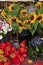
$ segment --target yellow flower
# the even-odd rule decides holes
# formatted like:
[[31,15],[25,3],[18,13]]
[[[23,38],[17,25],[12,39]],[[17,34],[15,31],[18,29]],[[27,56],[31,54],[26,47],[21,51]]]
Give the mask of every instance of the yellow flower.
[[8,18],[7,21],[11,26],[12,23],[12,19],[10,18]]
[[31,18],[30,20],[30,24],[35,22],[35,21],[37,17],[38,16],[34,13]]
[[30,29],[30,25],[29,24],[27,28]]
[[6,19],[7,19],[7,13],[5,13],[4,9],[1,13],[2,16]]
[[39,14],[36,20],[38,20],[40,24],[41,21],[43,21],[43,14],[40,15]]
[[29,18],[30,15],[29,14],[25,14],[25,16]]
[[29,22],[27,21],[29,20],[24,20],[23,23],[23,25]]
[[20,27],[18,28],[23,30],[25,28],[22,26],[23,27],[19,26]]
[[11,12],[13,10],[14,4],[15,3],[11,4],[10,5],[8,8],[9,11]]
[[19,21],[17,17],[15,16],[12,17],[12,22],[16,22],[19,23]]
[[24,9],[20,11],[20,14],[26,14],[27,10]]
[[36,7],[37,8],[42,6],[42,3],[41,2],[37,2]]

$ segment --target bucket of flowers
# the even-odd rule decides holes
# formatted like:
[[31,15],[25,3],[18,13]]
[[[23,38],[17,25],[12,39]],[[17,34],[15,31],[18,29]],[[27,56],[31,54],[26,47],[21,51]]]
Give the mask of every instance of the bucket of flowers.
[[[28,41],[31,35],[31,38],[33,38],[33,39],[30,39],[30,41],[28,45],[29,46],[28,53],[30,55],[30,58],[32,58],[32,59],[36,59],[38,56],[40,56],[40,54],[39,54],[41,52],[41,57],[43,58],[43,43],[42,40],[43,40],[43,3],[42,2],[38,2],[36,3],[34,8],[32,6],[34,6],[34,5],[32,5],[29,7],[29,9],[26,6],[22,5],[19,3],[18,4],[12,3],[8,5],[7,7],[4,8],[1,13],[1,16],[7,21],[8,24],[10,24],[11,27],[14,34],[16,32],[17,33],[17,37],[18,37],[18,34],[21,34],[21,33],[24,34],[22,36],[25,36],[26,39],[26,34],[28,36]],[[29,30],[29,32],[28,32],[29,34],[28,34],[26,32],[24,33],[24,32],[22,33],[22,31]],[[35,8],[35,10],[31,10]],[[37,36],[39,36],[37,37]],[[17,39],[19,39],[17,38]],[[34,40],[36,40],[34,41]],[[33,41],[31,42],[31,41]],[[36,44],[34,45],[34,44]],[[31,7],[32,7],[32,8]],[[28,35],[29,35],[29,36]],[[42,46],[42,47],[41,47]],[[33,51],[34,50],[34,51]]]

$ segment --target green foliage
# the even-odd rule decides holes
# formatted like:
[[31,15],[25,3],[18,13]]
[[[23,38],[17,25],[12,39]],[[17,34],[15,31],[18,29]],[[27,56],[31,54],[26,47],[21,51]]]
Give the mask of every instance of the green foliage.
[[29,59],[36,60],[39,56],[42,60],[43,58],[43,43],[37,47],[33,47],[31,43],[29,41],[28,44],[28,52],[27,52],[29,57],[31,58]]
[[37,59],[38,54],[36,48],[33,47],[29,41],[28,46],[28,56],[29,56],[31,60],[33,60]]
[[19,25],[17,23],[13,22],[12,26],[13,32],[18,32],[19,28]]
[[42,14],[43,12],[43,5],[41,8],[37,8],[36,13],[38,14]]
[[30,31],[33,36],[36,31],[38,27],[38,21],[34,22],[36,23],[31,24]]

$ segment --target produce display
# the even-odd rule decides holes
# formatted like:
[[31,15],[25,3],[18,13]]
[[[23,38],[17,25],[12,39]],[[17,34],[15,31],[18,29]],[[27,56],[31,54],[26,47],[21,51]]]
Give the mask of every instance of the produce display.
[[[24,2],[22,3],[23,2],[17,3],[11,2],[13,3],[10,3],[2,4],[0,8],[0,65],[20,65],[24,62],[26,57],[28,57],[29,58],[28,63],[32,63],[33,62],[39,58],[43,61],[43,6],[43,2],[38,2],[34,4],[31,4],[31,3],[28,5],[27,6]],[[43,65],[43,62],[42,63],[37,63],[34,65]]]
[[12,45],[11,44],[10,42],[4,42],[0,43],[0,65],[12,65],[13,64],[20,65],[20,63],[22,63],[27,55],[27,46],[25,46],[26,42],[26,40],[22,40],[24,41],[20,42],[20,47],[21,48],[17,49]]

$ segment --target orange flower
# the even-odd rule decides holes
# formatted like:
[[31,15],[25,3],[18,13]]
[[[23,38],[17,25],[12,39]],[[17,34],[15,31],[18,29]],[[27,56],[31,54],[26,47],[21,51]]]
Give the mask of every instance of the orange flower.
[[38,16],[34,13],[31,18],[30,20],[30,24],[35,22],[35,21],[37,17]]
[[13,9],[14,4],[15,3],[11,4],[10,5],[8,8],[9,11],[11,12]]
[[39,14],[36,20],[40,21],[39,22],[39,23],[43,21],[43,14],[40,15]]
[[5,13],[4,9],[1,13],[1,14],[3,17],[3,18],[7,19],[7,13]]
[[26,14],[27,10],[24,9],[20,11],[20,14]]
[[41,2],[37,2],[36,7],[37,8],[42,6],[42,3]]

